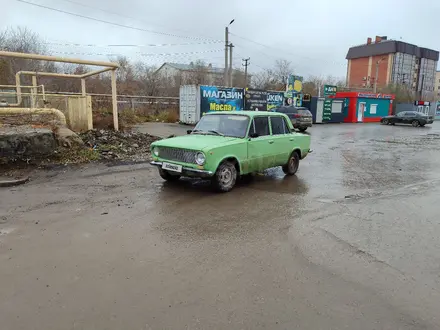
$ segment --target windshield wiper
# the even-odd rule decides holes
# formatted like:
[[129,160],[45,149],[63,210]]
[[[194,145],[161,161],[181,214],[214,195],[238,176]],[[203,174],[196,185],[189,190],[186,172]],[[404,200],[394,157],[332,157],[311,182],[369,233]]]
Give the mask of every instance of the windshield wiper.
[[214,130],[208,130],[209,133],[212,133],[219,136],[223,136],[225,135],[219,132]]

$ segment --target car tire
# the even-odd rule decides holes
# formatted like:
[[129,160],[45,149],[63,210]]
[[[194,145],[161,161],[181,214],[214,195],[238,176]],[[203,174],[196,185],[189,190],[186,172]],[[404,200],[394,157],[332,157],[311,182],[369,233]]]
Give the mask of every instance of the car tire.
[[418,120],[413,120],[411,123],[412,126],[414,127],[418,127],[420,124]]
[[298,170],[299,166],[300,159],[299,155],[297,151],[294,151],[289,158],[288,162],[287,164],[282,166],[282,168],[283,172],[287,175],[295,175]]
[[301,132],[305,132],[307,129],[307,127],[300,127],[299,130]]
[[382,122],[383,125],[389,125],[390,124],[388,119],[383,119]]
[[161,169],[159,169],[159,173],[162,178],[163,179],[167,181],[172,181],[170,182],[177,181],[180,179],[181,175],[176,175],[172,174],[168,171]]
[[216,190],[220,192],[228,192],[232,190],[236,183],[238,174],[234,163],[226,161],[219,165],[215,174],[212,180],[213,185]]

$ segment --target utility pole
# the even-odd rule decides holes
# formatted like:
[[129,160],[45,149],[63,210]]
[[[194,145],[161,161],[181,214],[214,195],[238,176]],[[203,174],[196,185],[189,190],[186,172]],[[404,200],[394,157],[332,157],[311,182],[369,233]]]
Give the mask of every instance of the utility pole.
[[379,71],[379,63],[381,62],[377,61],[376,64],[376,70],[374,82],[374,93],[377,93],[377,83]]
[[377,84],[379,72],[379,66],[381,62],[385,59],[387,58],[383,57],[381,59],[376,62],[376,70],[374,82],[374,93],[377,93]]
[[225,56],[224,75],[224,86],[227,87],[228,87],[229,82],[228,71],[228,56],[229,38],[229,27],[235,20],[236,19],[232,19],[229,24],[225,27]]
[[420,95],[420,96],[419,100],[423,100],[423,94],[424,80],[425,76],[423,73],[421,79]]
[[233,49],[234,45],[232,43],[228,46],[230,47],[229,50],[229,87],[233,87],[233,53]]
[[225,28],[225,57],[224,76],[224,86],[227,87],[228,87],[228,51],[229,43],[228,41],[229,29],[227,25]]
[[247,73],[248,67],[250,64],[250,58],[246,58],[248,59],[243,59],[241,60],[245,62],[246,63],[242,64],[245,68],[245,87],[247,87]]

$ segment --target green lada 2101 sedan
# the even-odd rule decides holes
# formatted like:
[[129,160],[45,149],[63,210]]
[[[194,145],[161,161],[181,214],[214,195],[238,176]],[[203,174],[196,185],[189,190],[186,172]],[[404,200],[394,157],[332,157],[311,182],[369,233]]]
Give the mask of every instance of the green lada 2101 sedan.
[[233,188],[239,176],[250,174],[281,165],[286,175],[293,175],[297,172],[300,160],[306,157],[310,151],[310,136],[294,132],[291,122],[285,114],[272,112],[246,111],[229,111],[227,112],[215,112],[204,115],[193,130],[189,130],[187,135],[160,140],[151,144],[152,160],[151,164],[158,167],[160,176],[164,179],[170,181],[178,180],[181,176],[207,178],[211,180],[214,185],[219,191],[226,192]]

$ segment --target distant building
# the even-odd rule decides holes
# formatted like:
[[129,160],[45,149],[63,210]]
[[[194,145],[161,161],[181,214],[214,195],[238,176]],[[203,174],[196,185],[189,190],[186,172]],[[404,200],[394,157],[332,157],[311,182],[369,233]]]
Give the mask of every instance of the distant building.
[[440,100],[440,71],[438,71],[436,72],[435,85],[435,97],[436,95],[435,99],[437,100]]
[[401,84],[406,86],[413,91],[422,92],[422,95],[431,95],[435,94],[436,76],[437,63],[439,59],[439,52],[400,41],[388,40],[386,36],[382,37],[376,36],[374,42],[368,37],[367,43],[359,46],[351,47],[348,51],[346,58],[348,61],[346,81],[348,87],[357,87],[372,88],[377,79],[377,86],[381,87],[391,84]]
[[[161,77],[173,80],[176,85],[183,84],[194,84],[217,85],[223,85],[224,79],[224,68],[213,67],[211,63],[206,66],[202,66],[196,63],[185,64],[175,63],[170,63],[166,62],[156,70],[156,74],[159,74]],[[236,77],[244,74],[239,70],[234,69],[233,73]]]

